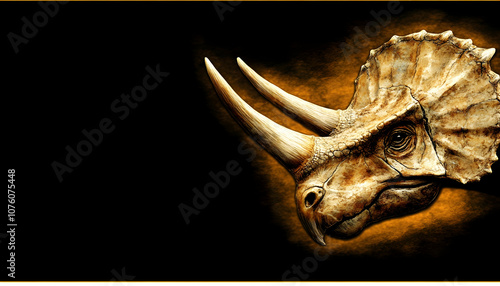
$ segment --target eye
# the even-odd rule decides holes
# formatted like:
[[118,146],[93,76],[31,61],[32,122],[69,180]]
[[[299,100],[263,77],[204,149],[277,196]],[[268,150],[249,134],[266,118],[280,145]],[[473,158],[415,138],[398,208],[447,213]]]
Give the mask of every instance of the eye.
[[399,131],[392,134],[390,140],[390,148],[396,151],[401,151],[405,150],[411,138],[410,137],[411,135],[405,132],[403,132]]
[[385,143],[386,151],[392,155],[396,155],[400,156],[412,151],[414,147],[415,135],[414,127],[410,125],[404,126],[397,127],[390,131],[386,138]]

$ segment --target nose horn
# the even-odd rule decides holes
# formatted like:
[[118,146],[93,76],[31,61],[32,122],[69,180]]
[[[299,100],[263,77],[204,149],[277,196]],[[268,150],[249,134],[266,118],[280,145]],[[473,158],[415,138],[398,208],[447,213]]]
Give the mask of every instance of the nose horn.
[[302,197],[298,197],[297,205],[297,209],[299,218],[304,228],[311,238],[317,243],[324,246],[326,244],[324,240],[325,233],[325,229],[321,225],[314,217],[314,209],[319,205],[323,198],[325,194],[325,190],[321,188],[317,187],[313,187],[303,192]]

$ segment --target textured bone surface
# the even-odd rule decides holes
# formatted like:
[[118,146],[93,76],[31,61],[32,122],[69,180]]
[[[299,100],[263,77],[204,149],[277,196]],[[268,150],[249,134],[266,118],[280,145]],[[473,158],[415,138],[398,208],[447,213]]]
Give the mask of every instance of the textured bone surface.
[[463,183],[477,181],[484,175],[491,172],[491,165],[497,160],[496,151],[500,140],[500,125],[499,76],[491,70],[490,61],[496,49],[485,49],[474,46],[471,40],[459,39],[450,31],[437,34],[422,31],[404,36],[394,36],[379,48],[371,50],[355,81],[354,96],[346,110],[333,110],[312,104],[284,91],[261,77],[239,58],[238,64],[244,74],[262,95],[275,105],[319,135],[315,136],[302,134],[275,123],[247,105],[220,75],[206,58],[207,71],[217,92],[235,120],[292,174],[296,183],[295,199],[298,215],[306,232],[319,244],[325,245],[324,236],[341,237],[352,237],[360,233],[368,225],[387,218],[416,212],[428,206],[437,197],[442,179],[450,179]]

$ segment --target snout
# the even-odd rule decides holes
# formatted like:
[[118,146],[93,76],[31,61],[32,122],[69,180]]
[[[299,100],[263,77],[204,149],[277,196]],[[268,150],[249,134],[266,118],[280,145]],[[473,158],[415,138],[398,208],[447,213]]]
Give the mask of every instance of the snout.
[[355,236],[362,232],[367,226],[375,222],[392,217],[405,215],[416,212],[428,206],[436,198],[439,191],[439,185],[435,178],[427,176],[404,177],[380,158],[375,156],[369,157],[358,156],[339,163],[335,170],[320,184],[321,180],[310,182],[308,187],[305,183],[297,187],[296,196],[297,211],[302,224],[312,239],[321,245],[325,245],[324,239],[325,235],[341,238],[347,238]]
[[350,238],[359,234],[369,225],[385,219],[414,213],[429,206],[438,195],[440,187],[437,183],[417,181],[413,182],[404,181],[405,183],[388,184],[381,188],[374,187],[368,189],[360,187],[347,191],[341,191],[333,189],[327,189],[320,187],[313,187],[306,190],[297,200],[297,205],[299,217],[304,227],[313,240],[322,245],[326,245],[324,239],[325,235],[337,238]]
[[[366,224],[366,220],[358,221],[354,219],[356,217],[372,204],[375,199],[375,190],[371,196],[362,190],[342,191],[315,186],[305,190],[302,194],[297,197],[297,204],[298,214],[303,226],[311,237],[319,244],[325,245],[324,238],[328,231],[341,225],[349,226],[340,236],[357,232]],[[354,224],[343,223],[348,221],[357,223]]]
[[358,235],[369,225],[388,218],[406,215],[419,211],[429,206],[435,199],[439,193],[440,187],[437,183],[431,182],[421,183],[400,185],[396,186],[392,185],[385,188],[370,202],[363,207],[351,201],[351,207],[342,207],[338,205],[333,212],[338,212],[343,213],[341,220],[331,225],[325,230],[325,234],[332,237],[343,238],[349,238]]

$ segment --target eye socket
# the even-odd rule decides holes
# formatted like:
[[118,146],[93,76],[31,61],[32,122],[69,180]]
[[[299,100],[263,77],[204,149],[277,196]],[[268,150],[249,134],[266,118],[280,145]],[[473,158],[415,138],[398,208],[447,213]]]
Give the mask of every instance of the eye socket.
[[415,145],[415,131],[413,125],[409,125],[405,126],[400,126],[395,128],[390,132],[386,138],[385,143],[386,151],[392,155],[400,155],[398,156],[404,155],[409,152],[412,151]]

